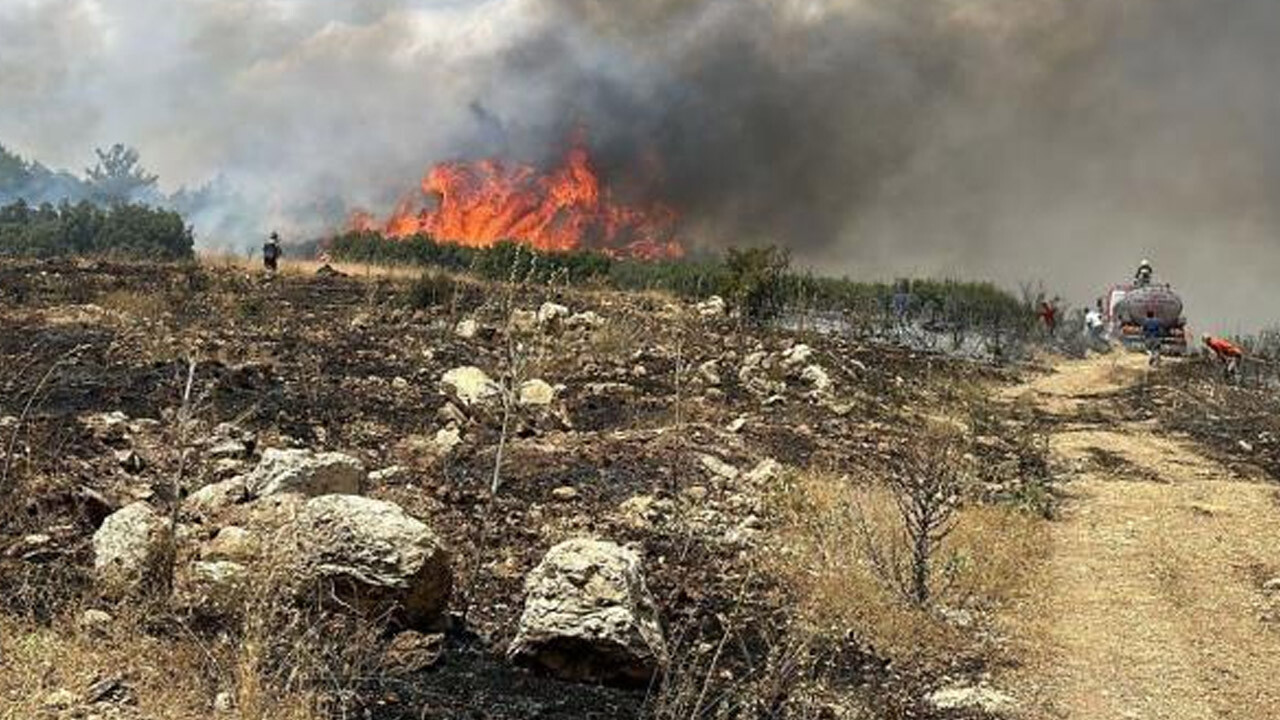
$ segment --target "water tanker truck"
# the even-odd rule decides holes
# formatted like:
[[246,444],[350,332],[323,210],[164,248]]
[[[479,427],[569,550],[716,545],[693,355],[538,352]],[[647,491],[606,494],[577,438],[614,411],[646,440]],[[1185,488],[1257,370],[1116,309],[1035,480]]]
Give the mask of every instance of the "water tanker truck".
[[1103,314],[1109,325],[1112,337],[1131,350],[1144,350],[1145,344],[1142,327],[1150,312],[1159,321],[1162,329],[1162,352],[1173,355],[1186,355],[1188,345],[1182,299],[1170,285],[1149,283],[1145,284],[1130,283],[1114,286],[1104,298]]

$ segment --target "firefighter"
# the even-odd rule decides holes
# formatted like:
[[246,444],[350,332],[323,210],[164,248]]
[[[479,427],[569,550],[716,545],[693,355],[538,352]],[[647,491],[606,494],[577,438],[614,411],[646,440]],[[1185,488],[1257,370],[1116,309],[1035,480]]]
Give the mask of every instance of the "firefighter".
[[1206,332],[1202,337],[1205,346],[1214,353],[1216,358],[1223,365],[1224,379],[1231,380],[1238,376],[1240,364],[1244,356],[1244,351],[1238,346],[1223,338],[1216,338]]
[[273,231],[263,247],[263,260],[265,270],[270,273],[276,273],[278,266],[278,261],[282,254],[282,251],[279,244],[279,236],[277,232]]
[[1151,264],[1148,259],[1143,259],[1138,268],[1135,275],[1135,282],[1138,287],[1145,287],[1151,283],[1153,275],[1153,269]]

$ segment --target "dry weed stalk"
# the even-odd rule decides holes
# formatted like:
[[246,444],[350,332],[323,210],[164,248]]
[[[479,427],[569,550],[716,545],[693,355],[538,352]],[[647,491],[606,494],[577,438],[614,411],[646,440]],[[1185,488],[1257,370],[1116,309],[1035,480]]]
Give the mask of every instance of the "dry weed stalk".
[[70,349],[56,360],[45,372],[29,395],[21,413],[12,431],[6,448],[3,468],[0,472],[0,493],[4,492],[7,488],[18,439],[23,426],[28,419],[46,385],[51,379],[59,368],[75,359],[81,351],[85,350],[89,346],[81,344]]

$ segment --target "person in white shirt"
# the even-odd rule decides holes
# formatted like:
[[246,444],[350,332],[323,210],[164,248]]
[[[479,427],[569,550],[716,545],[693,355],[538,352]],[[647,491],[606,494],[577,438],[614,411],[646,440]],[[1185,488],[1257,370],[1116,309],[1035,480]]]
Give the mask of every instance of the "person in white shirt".
[[1105,336],[1105,322],[1101,310],[1101,300],[1098,300],[1094,308],[1089,309],[1085,316],[1085,327],[1087,336],[1091,345],[1096,348],[1104,348],[1108,346]]

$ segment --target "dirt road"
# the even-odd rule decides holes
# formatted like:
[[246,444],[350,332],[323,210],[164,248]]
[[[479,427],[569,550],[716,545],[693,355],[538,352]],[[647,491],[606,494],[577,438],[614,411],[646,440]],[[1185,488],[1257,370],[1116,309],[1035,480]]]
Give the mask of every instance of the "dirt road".
[[1060,365],[1056,372],[1019,389],[1018,396],[1062,420],[1050,441],[1054,457],[1074,470],[1062,519],[1054,523],[1052,555],[1034,601],[1018,611],[1026,630],[1041,646],[1007,685],[1020,697],[1023,717],[1093,720],[1238,718],[1244,720],[1280,719],[1280,621],[1280,588],[1266,589],[1267,581],[1280,576],[1280,503],[1275,485],[1231,473],[1185,438],[1168,436],[1153,426],[1106,419],[1106,394],[1142,381],[1146,371],[1142,356],[1117,355]]

